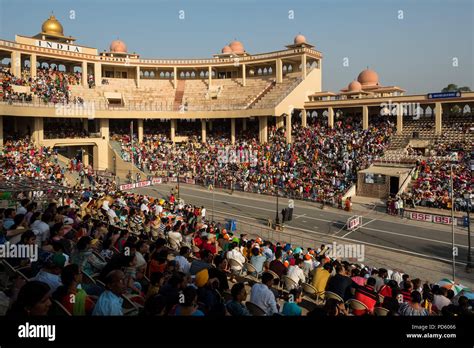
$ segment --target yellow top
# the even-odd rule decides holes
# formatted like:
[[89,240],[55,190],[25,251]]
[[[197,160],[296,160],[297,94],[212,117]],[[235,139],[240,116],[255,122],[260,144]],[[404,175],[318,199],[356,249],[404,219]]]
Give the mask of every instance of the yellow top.
[[63,36],[63,28],[60,22],[56,19],[54,15],[52,15],[43,23],[42,28],[42,32],[48,34],[59,35]]

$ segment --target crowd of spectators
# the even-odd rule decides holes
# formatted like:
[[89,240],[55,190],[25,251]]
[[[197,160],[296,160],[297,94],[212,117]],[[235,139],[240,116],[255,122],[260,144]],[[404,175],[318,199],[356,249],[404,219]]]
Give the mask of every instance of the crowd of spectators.
[[[83,100],[76,98],[72,99],[71,92],[69,86],[81,84],[81,73],[67,73],[57,70],[57,68],[38,68],[36,77],[31,77],[26,71],[22,71],[22,77],[14,77],[7,68],[2,68],[1,76],[2,78],[2,99],[9,102],[18,101],[22,101],[27,102],[32,101],[33,94],[40,100],[46,103],[62,103],[66,104],[71,102],[82,103]],[[15,92],[13,86],[28,86],[31,93],[20,92],[22,93]]]
[[[447,315],[472,315],[472,304],[468,299],[438,285],[411,278],[397,270],[377,269],[345,260],[331,258],[326,246],[296,246],[229,231],[222,224],[209,220],[205,207],[197,207],[171,197],[158,198],[119,191],[113,181],[97,178],[97,184],[88,188],[77,186],[69,189],[61,201],[53,200],[41,207],[26,193],[18,196],[19,200],[17,207],[1,210],[1,243],[38,245],[39,251],[38,260],[11,258],[4,260],[15,270],[6,293],[10,300],[7,315],[16,318],[43,315],[57,315],[66,311],[73,315],[124,315],[129,314],[185,316],[234,316],[263,315],[310,316],[368,315],[381,312],[376,308],[385,308],[387,315]],[[25,140],[5,144],[10,150],[1,154],[0,159],[7,169],[2,175],[24,175],[28,172],[21,158],[30,158],[40,178],[54,180],[49,173],[56,168],[54,154],[45,149],[35,149]],[[311,285],[322,301],[314,302],[300,286]],[[366,306],[365,310],[350,309],[344,302],[351,299],[358,300]]]
[[169,138],[163,135],[145,136],[142,144],[135,140],[132,148],[129,134],[121,137],[122,157],[125,161],[132,161],[143,171],[158,175],[173,176],[178,175],[191,178],[207,186],[214,183],[214,177],[217,186],[231,187],[248,192],[274,194],[278,188],[280,194],[298,198],[319,201],[323,200],[334,204],[356,180],[357,171],[368,167],[372,161],[382,155],[389,141],[392,131],[392,123],[380,122],[366,130],[362,130],[359,124],[350,119],[338,121],[337,127],[333,129],[318,124],[305,128],[294,126],[293,131],[293,144],[286,144],[284,129],[270,128],[269,141],[261,145],[255,137],[241,138],[235,145],[231,145],[229,137],[208,137],[205,144],[190,141],[172,146]]
[[472,144],[468,142],[447,143],[441,141],[436,143],[430,152],[430,156],[425,160],[418,161],[412,178],[413,182],[411,190],[411,195],[415,205],[424,206],[434,208],[451,209],[451,197],[450,193],[451,179],[451,167],[452,167],[455,210],[467,210],[467,204],[464,198],[465,193],[472,192],[471,159]]

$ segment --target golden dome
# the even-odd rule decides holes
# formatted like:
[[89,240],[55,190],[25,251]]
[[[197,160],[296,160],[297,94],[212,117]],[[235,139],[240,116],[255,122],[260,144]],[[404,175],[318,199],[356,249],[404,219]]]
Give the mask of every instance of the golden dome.
[[51,15],[42,25],[42,32],[47,34],[51,34],[64,36],[63,33],[63,28],[60,22],[56,19],[54,15]]
[[125,43],[123,41],[119,40],[114,40],[110,45],[110,52],[117,53],[127,53],[127,47]]
[[367,68],[360,73],[357,79],[363,86],[367,86],[378,85],[379,82],[379,78],[377,73],[376,72],[372,70]]

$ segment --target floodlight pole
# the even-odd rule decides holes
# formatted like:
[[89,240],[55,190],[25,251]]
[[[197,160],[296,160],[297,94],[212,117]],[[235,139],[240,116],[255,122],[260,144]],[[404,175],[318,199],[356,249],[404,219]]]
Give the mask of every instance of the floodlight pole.
[[451,186],[451,216],[452,222],[451,220],[452,236],[452,272],[453,284],[455,281],[455,243],[454,220],[454,191],[453,186],[454,188],[453,181],[453,168],[454,164],[451,164],[450,182]]

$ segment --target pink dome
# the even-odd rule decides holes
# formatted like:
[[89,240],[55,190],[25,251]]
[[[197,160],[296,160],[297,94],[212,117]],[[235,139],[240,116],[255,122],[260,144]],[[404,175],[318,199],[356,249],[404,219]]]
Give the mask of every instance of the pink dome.
[[363,85],[370,85],[368,86],[374,85],[378,85],[379,79],[378,74],[374,71],[370,69],[364,69],[358,76],[357,80]]
[[229,46],[233,52],[237,54],[241,54],[245,53],[245,51],[243,45],[240,41],[232,41],[229,45]]
[[349,84],[347,88],[349,92],[361,91],[362,89],[362,84],[355,80]]
[[306,43],[306,39],[304,35],[298,34],[294,39],[294,43],[295,45],[299,45],[305,43]]
[[221,51],[221,53],[231,53],[232,51],[231,47],[228,45],[227,45],[223,47]]
[[110,52],[119,53],[126,53],[127,51],[127,47],[125,43],[123,41],[119,40],[114,40],[110,45]]

